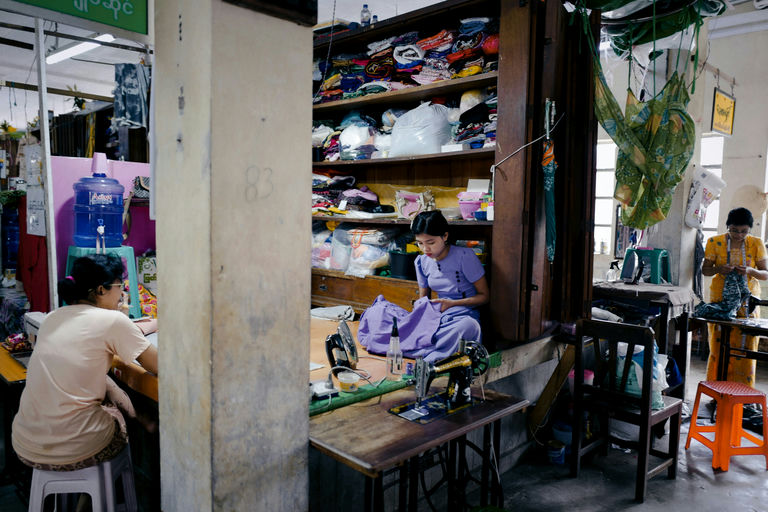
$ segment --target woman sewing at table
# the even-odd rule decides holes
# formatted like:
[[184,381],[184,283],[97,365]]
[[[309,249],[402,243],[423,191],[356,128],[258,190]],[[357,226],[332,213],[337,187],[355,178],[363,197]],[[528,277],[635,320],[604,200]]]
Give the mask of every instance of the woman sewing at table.
[[472,249],[449,244],[448,222],[438,210],[419,213],[412,222],[411,229],[417,243],[424,254],[417,257],[415,263],[420,298],[414,303],[413,311],[409,312],[390,302],[380,295],[362,315],[357,335],[360,342],[370,353],[384,354],[388,348],[393,317],[398,321],[400,344],[404,356],[410,358],[423,357],[425,361],[432,362],[447,357],[456,351],[461,340],[481,342],[481,330],[477,308],[488,301],[489,291],[484,268]]
[[[752,295],[760,297],[760,285],[758,281],[768,279],[768,262],[765,246],[760,238],[748,234],[753,225],[753,216],[747,208],[737,208],[730,211],[726,221],[727,233],[714,236],[708,239],[702,269],[703,276],[714,276],[711,283],[709,302],[721,302],[727,274],[736,273],[747,281],[747,285]],[[743,383],[754,387],[756,360],[741,358],[730,358],[727,380]],[[717,373],[720,349],[720,329],[716,324],[708,323],[710,353],[707,366],[707,380],[717,380]],[[732,347],[742,347],[742,335],[740,330],[733,328],[730,335],[730,343]],[[744,347],[749,350],[756,350],[758,339],[754,336],[744,336]],[[746,306],[738,310],[737,317],[744,319],[747,315]],[[757,308],[753,313],[753,317],[759,316]]]
[[123,267],[121,259],[115,256],[99,254],[79,258],[73,262],[72,274],[58,283],[60,298],[68,304],[47,315],[40,328],[34,350],[28,366],[26,384],[12,428],[13,447],[22,462],[37,469],[67,471],[85,468],[111,459],[118,455],[127,444],[125,421],[116,405],[130,415],[134,413],[127,395],[107,377],[114,354],[128,362],[136,360],[147,370],[157,374],[157,350],[143,335],[157,329],[155,322],[136,324],[118,310],[123,294]]
[[[471,248],[459,247],[449,243],[448,222],[439,210],[418,213],[412,222],[411,230],[423,254],[417,257],[415,264],[420,297],[430,297],[432,303],[439,303],[441,314],[440,324],[433,337],[434,348],[429,358],[433,360],[437,357],[446,357],[455,351],[461,339],[481,342],[481,328],[479,322],[479,313],[476,308],[488,302],[489,298],[489,290],[483,266],[477,256]],[[432,292],[436,294],[437,298],[432,298]]]

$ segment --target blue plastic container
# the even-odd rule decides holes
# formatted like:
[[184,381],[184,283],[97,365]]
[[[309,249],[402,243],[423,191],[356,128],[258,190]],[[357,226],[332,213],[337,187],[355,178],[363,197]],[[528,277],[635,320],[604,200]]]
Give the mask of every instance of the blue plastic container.
[[5,207],[2,213],[2,222],[0,229],[2,232],[2,269],[15,271],[17,268],[17,258],[20,238],[18,209]]
[[103,173],[95,173],[90,177],[84,177],[73,185],[75,200],[74,208],[75,224],[74,242],[77,247],[96,247],[97,229],[101,224],[105,227],[104,237],[105,247],[119,247],[123,242],[122,233],[123,198],[124,187],[116,180],[108,177]]

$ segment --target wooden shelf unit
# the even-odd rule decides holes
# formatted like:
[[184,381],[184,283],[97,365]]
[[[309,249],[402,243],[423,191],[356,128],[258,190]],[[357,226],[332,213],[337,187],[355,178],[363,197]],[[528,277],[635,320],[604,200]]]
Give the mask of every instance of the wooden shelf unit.
[[444,160],[479,158],[487,157],[495,154],[495,147],[489,147],[487,148],[471,149],[467,150],[450,152],[387,158],[373,159],[349,160],[339,160],[332,162],[325,161],[321,162],[314,162],[313,167],[321,168],[326,167],[359,167],[377,165],[400,164],[404,162],[420,162]]
[[440,81],[434,83],[352,98],[321,103],[313,105],[313,111],[316,116],[330,112],[369,107],[373,105],[399,105],[415,103],[427,100],[435,96],[452,95],[472,89],[486,87],[490,85],[495,85],[499,72],[492,71],[468,77]]
[[[451,0],[378,23],[373,27],[335,34],[330,52],[327,37],[315,42],[315,58],[365,51],[367,43],[419,29],[421,37],[429,37],[444,28],[457,27],[461,18],[486,16],[499,19],[499,71],[400,90],[313,105],[315,119],[340,120],[347,111],[355,109],[375,117],[389,107],[411,108],[435,96],[456,98],[466,90],[495,85],[498,98],[496,147],[456,152],[386,159],[326,162],[314,162],[314,169],[336,168],[355,176],[358,183],[376,184],[465,187],[469,178],[491,178],[490,167],[540,135],[543,129],[544,98],[555,98],[559,112],[566,113],[566,120],[553,136],[562,170],[556,177],[558,227],[556,264],[550,265],[545,256],[545,217],[539,145],[534,144],[503,163],[495,170],[495,222],[460,221],[450,224],[460,237],[485,239],[489,250],[486,267],[491,291],[490,316],[486,339],[516,343],[545,335],[557,321],[571,321],[585,315],[591,288],[588,279],[592,262],[590,221],[593,217],[593,166],[596,124],[592,110],[592,78],[589,51],[579,49],[580,27],[571,27],[560,2],[510,2],[499,0]],[[313,268],[312,287],[313,305],[353,304],[355,308],[368,306],[378,293],[407,308],[410,295],[403,292],[401,280],[377,277],[354,278]],[[407,220],[379,219],[351,219],[336,217],[316,217],[312,220],[334,220],[371,225],[407,225]],[[371,288],[378,292],[372,296],[360,291]]]
[[418,285],[416,281],[378,276],[355,277],[347,275],[340,271],[313,268],[311,282],[312,293],[311,298],[313,305],[324,307],[343,305],[351,305],[356,313],[361,313],[370,306],[379,294],[384,294],[389,301],[410,310],[413,304],[419,297]]
[[[381,218],[371,219],[351,218],[341,215],[333,215],[329,216],[321,215],[312,215],[312,221],[329,221],[383,225],[399,225],[410,226],[411,219],[397,218]],[[463,220],[448,220],[449,226],[472,227],[481,227],[479,226],[489,227],[493,226],[493,221]]]

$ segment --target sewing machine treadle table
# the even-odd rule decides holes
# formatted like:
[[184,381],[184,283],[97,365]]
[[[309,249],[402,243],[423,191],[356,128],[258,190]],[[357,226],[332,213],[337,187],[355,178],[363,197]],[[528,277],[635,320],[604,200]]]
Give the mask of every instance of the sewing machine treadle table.
[[693,317],[694,324],[692,329],[707,323],[713,323],[720,327],[720,353],[719,362],[717,370],[717,380],[727,381],[728,365],[732,356],[738,357],[742,357],[759,361],[768,361],[768,352],[747,350],[737,346],[732,346],[730,342],[730,335],[732,327],[740,329],[741,333],[749,336],[768,337],[768,319],[752,318],[742,318],[730,320],[716,320],[697,317]]
[[[418,454],[449,442],[448,481],[448,510],[463,509],[465,486],[455,484],[463,481],[466,434],[480,427],[484,427],[482,452],[483,461],[481,471],[481,505],[487,505],[489,489],[494,504],[501,506],[503,499],[501,490],[495,482],[490,483],[492,455],[498,463],[501,419],[515,412],[522,411],[529,405],[529,401],[485,389],[485,401],[424,425],[408,421],[388,412],[388,408],[415,400],[414,390],[410,387],[383,395],[379,404],[376,398],[315,416],[310,419],[310,445],[366,476],[365,497],[365,510],[384,510],[382,471],[400,465],[399,494],[399,510],[417,510],[418,488]],[[444,391],[445,385],[440,381],[429,389],[429,394]],[[480,397],[480,390],[473,388],[473,397]]]

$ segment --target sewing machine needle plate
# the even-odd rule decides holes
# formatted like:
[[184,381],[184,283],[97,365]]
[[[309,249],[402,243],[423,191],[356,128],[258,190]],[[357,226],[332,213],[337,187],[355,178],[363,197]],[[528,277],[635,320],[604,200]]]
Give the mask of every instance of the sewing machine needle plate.
[[421,401],[421,405],[418,407],[416,401],[410,402],[390,408],[389,412],[410,421],[422,424],[427,424],[446,416],[465,409],[479,402],[473,399],[471,403],[465,404],[453,409],[449,409],[449,404],[444,393],[439,393],[430,396]]

